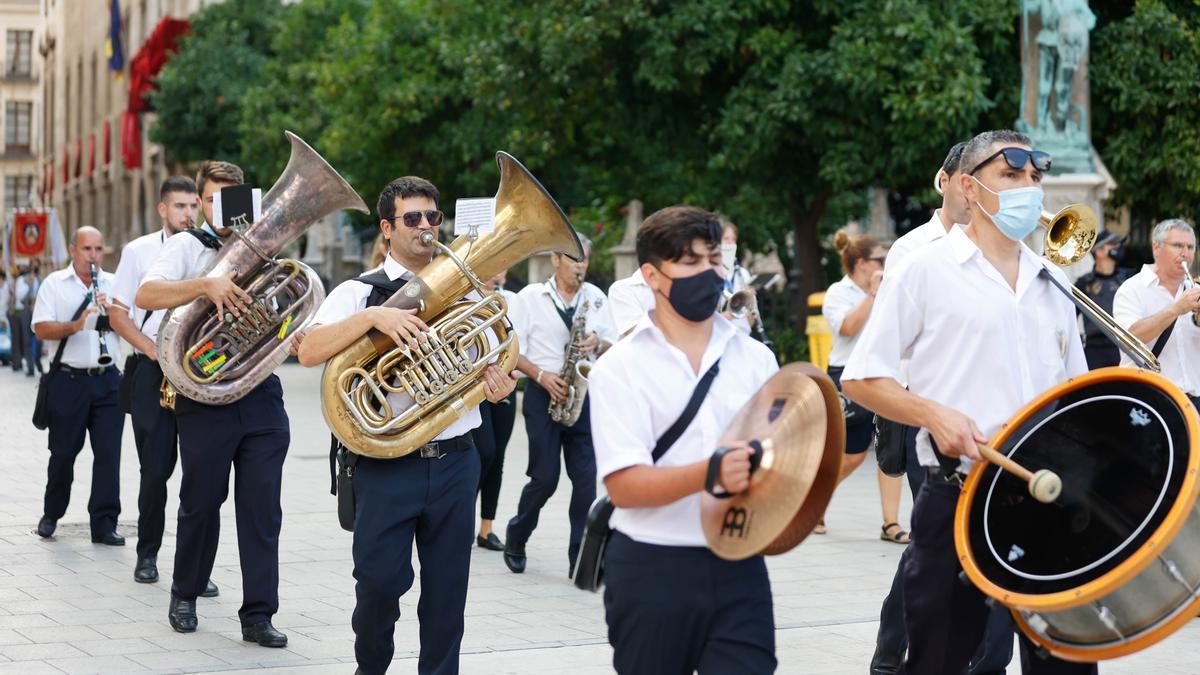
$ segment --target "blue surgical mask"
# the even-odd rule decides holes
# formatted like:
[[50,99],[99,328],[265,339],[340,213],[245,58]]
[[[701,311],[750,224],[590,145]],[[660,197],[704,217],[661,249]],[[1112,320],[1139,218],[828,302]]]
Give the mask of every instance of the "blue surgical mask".
[[976,200],[976,204],[991,220],[1004,235],[1015,241],[1020,241],[1034,231],[1039,223],[1039,219],[1042,214],[1043,202],[1043,189],[1037,186],[1011,189],[998,192],[991,190],[976,178],[972,177],[980,187],[998,196],[999,208],[996,214],[991,214]]

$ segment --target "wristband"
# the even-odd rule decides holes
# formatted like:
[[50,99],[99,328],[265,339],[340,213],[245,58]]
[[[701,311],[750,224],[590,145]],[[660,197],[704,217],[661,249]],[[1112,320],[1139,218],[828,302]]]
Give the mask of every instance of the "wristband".
[[540,379],[543,373],[543,370],[539,368],[537,374],[535,378],[535,382],[540,386]]

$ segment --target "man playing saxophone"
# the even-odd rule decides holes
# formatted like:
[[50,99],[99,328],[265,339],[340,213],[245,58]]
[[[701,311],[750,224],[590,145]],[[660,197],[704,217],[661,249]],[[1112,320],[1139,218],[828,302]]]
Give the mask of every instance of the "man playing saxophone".
[[[243,603],[239,611],[243,640],[268,647],[285,647],[288,637],[273,627],[271,619],[278,610],[278,542],[282,519],[280,496],[283,464],[290,442],[289,422],[278,377],[273,374],[240,399],[225,405],[205,405],[177,395],[175,411],[182,477],[173,578],[168,616],[171,627],[179,632],[191,633],[197,629],[196,598],[206,591],[214,563],[220,529],[220,508],[227,496],[231,468],[237,466],[234,482],[238,543],[243,589]],[[158,257],[144,275],[133,302],[146,311],[178,308],[204,296],[214,303],[218,315],[241,315],[252,297],[229,278],[204,276],[222,246],[232,240],[232,229],[218,226],[213,222],[213,195],[225,187],[243,183],[243,170],[227,161],[207,161],[201,164],[196,181],[205,223],[166,240]]]
[[585,255],[579,263],[557,252],[550,255],[555,274],[543,283],[531,283],[519,293],[522,309],[517,330],[521,354],[516,368],[529,378],[524,395],[523,414],[529,441],[528,476],[530,480],[522,491],[516,515],[509,521],[505,539],[504,561],[512,572],[523,573],[527,559],[525,547],[538,522],[540,511],[558,486],[562,461],[573,486],[569,510],[571,529],[568,547],[569,577],[573,572],[588,510],[595,497],[596,471],[586,393],[586,380],[575,366],[581,359],[594,358],[618,339],[604,292],[583,280],[587,270],[591,245],[584,235],[579,235]]
[[[421,595],[417,610],[420,626],[419,674],[457,674],[474,526],[474,502],[480,474],[480,455],[475,451],[472,431],[482,423],[478,407],[470,409],[417,451],[392,459],[354,456],[353,492],[355,505],[353,551],[356,603],[351,624],[356,635],[355,652],[360,674],[375,675],[386,671],[394,653],[393,629],[400,614],[399,599],[413,585],[412,548],[415,539],[421,564]],[[431,264],[436,245],[421,240],[423,233],[436,235],[444,215],[438,208],[439,191],[432,183],[416,176],[396,178],[384,188],[377,202],[378,225],[389,246],[382,265],[335,288],[322,304],[299,351],[300,362],[307,366],[320,365],[375,329],[392,338],[398,346],[415,347],[429,329],[415,311],[380,306],[414,276]],[[515,379],[493,364],[483,369],[485,398],[493,404],[503,400],[515,389]],[[412,404],[406,395],[390,394],[389,401],[396,409]],[[478,293],[472,292],[466,297],[478,300]]]

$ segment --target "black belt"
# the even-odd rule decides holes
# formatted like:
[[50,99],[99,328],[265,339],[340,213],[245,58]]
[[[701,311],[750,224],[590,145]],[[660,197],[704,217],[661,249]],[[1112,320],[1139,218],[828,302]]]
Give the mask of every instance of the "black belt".
[[421,458],[440,459],[450,452],[465,450],[474,446],[473,435],[469,432],[452,438],[434,441],[430,442],[418,447],[412,454]]
[[59,364],[59,369],[63,372],[70,374],[93,376],[99,376],[117,372],[117,368],[113,365],[92,367],[88,368],[77,368],[63,364]]
[[955,470],[948,471],[940,467],[926,467],[926,480],[932,484],[936,485],[951,486],[957,489],[961,490],[965,479],[964,475]]

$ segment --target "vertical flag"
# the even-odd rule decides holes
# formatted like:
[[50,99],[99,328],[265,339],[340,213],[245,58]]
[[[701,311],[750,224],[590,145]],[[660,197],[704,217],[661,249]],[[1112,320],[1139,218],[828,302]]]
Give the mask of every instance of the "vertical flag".
[[105,50],[110,70],[113,71],[118,80],[123,78],[124,62],[124,56],[121,41],[121,18],[119,0],[110,0],[110,28],[108,37],[105,44]]
[[57,209],[51,208],[48,215],[49,221],[48,227],[49,231],[49,244],[51,261],[54,268],[57,269],[65,265],[68,259],[68,251],[61,225],[58,218]]

